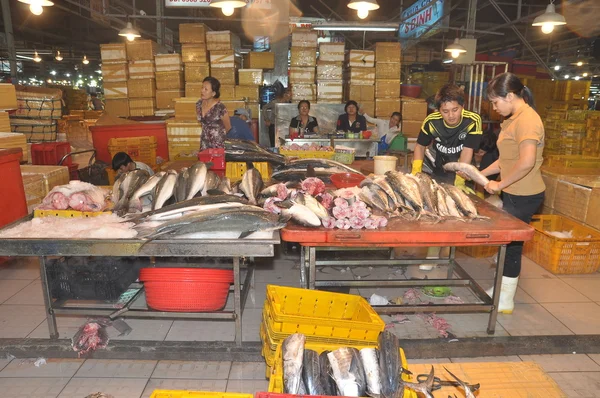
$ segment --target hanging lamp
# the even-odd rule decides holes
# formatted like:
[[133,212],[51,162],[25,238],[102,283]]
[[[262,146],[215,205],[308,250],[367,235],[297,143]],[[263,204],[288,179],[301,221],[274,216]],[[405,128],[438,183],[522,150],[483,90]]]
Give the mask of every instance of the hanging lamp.
[[233,15],[235,8],[241,8],[246,6],[246,2],[241,0],[211,0],[210,5],[211,7],[220,8],[225,16],[229,16]]
[[43,12],[43,7],[47,7],[52,6],[55,4],[51,1],[47,0],[18,0],[18,1],[29,5],[30,12],[35,15],[41,15]]
[[369,11],[373,11],[379,9],[380,7],[376,0],[350,0],[347,6],[351,9],[357,10],[357,16],[361,19],[367,18]]
[[133,27],[132,23],[128,21],[126,24],[126,27],[119,31],[118,35],[121,36],[126,37],[128,41],[134,41],[136,37],[137,38],[141,37],[141,35],[138,30]]
[[448,52],[451,54],[452,58],[457,58],[459,55],[467,52],[466,48],[459,43],[459,38],[455,38],[454,42],[445,48],[444,52]]
[[84,55],[82,61],[83,64],[85,65],[89,64],[89,60],[87,59],[86,55]]
[[33,60],[34,62],[38,63],[42,61],[42,59],[39,55],[37,51],[34,51],[34,55]]
[[555,26],[566,25],[566,20],[564,16],[560,14],[556,13],[556,9],[554,4],[554,0],[551,0],[547,7],[545,13],[535,18],[531,26],[541,26],[541,31],[546,34],[551,33],[554,29]]
[[64,60],[63,59],[63,56],[61,54],[59,50],[58,49],[55,57],[55,60],[60,61]]

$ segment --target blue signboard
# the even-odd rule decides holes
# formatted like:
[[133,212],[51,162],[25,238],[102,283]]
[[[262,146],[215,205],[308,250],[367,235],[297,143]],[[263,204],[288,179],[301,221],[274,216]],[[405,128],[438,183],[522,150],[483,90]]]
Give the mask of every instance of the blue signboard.
[[445,6],[448,6],[449,0],[417,0],[414,4],[402,12],[402,22],[399,28],[399,35],[401,40],[412,39],[429,36],[437,31],[441,27],[447,25],[448,18],[442,18],[445,13]]

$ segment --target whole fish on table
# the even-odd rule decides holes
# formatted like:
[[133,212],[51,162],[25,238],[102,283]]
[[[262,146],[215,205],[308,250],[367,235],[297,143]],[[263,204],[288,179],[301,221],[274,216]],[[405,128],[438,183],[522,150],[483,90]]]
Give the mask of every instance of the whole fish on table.
[[263,184],[262,177],[259,171],[255,169],[253,163],[249,162],[247,164],[247,169],[242,177],[242,181],[240,185],[240,189],[249,200],[249,204],[257,205],[259,195],[263,188]]
[[184,167],[179,171],[178,175],[174,193],[175,201],[176,203],[181,201],[186,200],[187,194],[187,188],[189,176],[189,171],[188,167]]
[[218,191],[218,187],[220,186],[221,180],[219,176],[213,171],[212,170],[208,170],[206,177],[205,183],[203,188],[201,191],[201,196],[208,196],[208,192],[211,191]]
[[316,351],[305,349],[303,356],[303,365],[302,372],[304,384],[308,395],[317,395],[321,396],[325,395],[325,391],[321,383],[321,377],[319,355]]
[[302,380],[302,373],[305,339],[305,335],[296,333],[289,336],[283,341],[282,346],[283,374],[284,392],[287,394],[298,394]]
[[386,398],[394,398],[397,391],[404,389],[401,385],[401,373],[410,373],[402,368],[399,349],[400,349],[398,338],[389,331],[384,331],[378,336],[379,356],[379,370],[381,381],[381,394]]
[[228,139],[224,141],[225,153],[225,160],[228,162],[267,162],[278,165],[286,164],[287,159],[285,156],[268,151],[253,142],[244,140]]
[[342,347],[329,353],[328,356],[330,362],[334,380],[341,395],[351,397],[359,397],[364,396],[367,387],[365,377],[364,368],[360,358],[360,353],[354,348]]
[[117,215],[122,216],[127,213],[129,206],[129,202],[135,191],[149,179],[149,175],[147,171],[136,169],[128,172],[123,176],[119,186],[119,201],[115,205],[113,210]]
[[161,179],[156,185],[154,189],[152,206],[152,210],[156,210],[162,208],[165,202],[173,196],[178,176],[176,171],[170,169]]
[[351,173],[362,174],[361,172],[339,162],[326,159],[299,159],[288,162],[286,165],[279,166],[273,173],[271,178],[281,181],[298,181],[303,180],[308,177],[317,177],[324,181],[330,181],[331,175],[339,173]]
[[150,178],[134,192],[129,202],[129,211],[142,211],[142,204],[140,198],[144,196],[153,194],[154,190],[156,186],[167,173],[163,171],[150,176]]
[[308,227],[317,227],[321,226],[321,219],[312,211],[306,206],[295,202],[291,200],[287,200],[283,201],[274,203],[277,207],[281,208],[281,214],[285,217],[290,218],[300,225]]
[[470,219],[486,219],[489,217],[481,216],[479,215],[476,207],[472,200],[460,189],[453,185],[447,184],[442,184],[446,191],[456,204],[459,211],[466,217]]
[[459,172],[465,175],[470,179],[476,183],[480,185],[485,187],[489,183],[489,179],[482,174],[474,165],[466,163],[460,162],[449,162],[443,165],[444,170],[454,172]]
[[367,392],[370,397],[379,396],[381,391],[381,379],[379,371],[379,367],[378,352],[376,348],[364,348],[360,350],[360,355],[364,368],[366,378],[367,386]]
[[186,189],[187,194],[186,199],[191,199],[195,197],[198,192],[201,192],[205,185],[208,168],[206,164],[201,162],[198,162],[191,166],[188,170],[189,175],[188,180],[188,184]]
[[335,382],[332,377],[331,365],[328,358],[329,351],[325,350],[319,355],[320,371],[321,385],[324,391],[324,395],[329,396],[333,396],[338,395],[336,389]]

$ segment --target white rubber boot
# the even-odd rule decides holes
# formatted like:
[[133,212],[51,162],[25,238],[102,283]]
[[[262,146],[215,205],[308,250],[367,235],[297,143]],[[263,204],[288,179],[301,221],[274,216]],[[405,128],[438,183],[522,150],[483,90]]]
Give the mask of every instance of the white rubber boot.
[[[439,259],[440,251],[441,251],[441,247],[429,247],[427,253],[426,259]],[[426,263],[419,265],[419,269],[422,271],[430,271],[434,268],[436,264],[431,264]]]
[[[514,297],[516,293],[518,282],[519,277],[515,277],[515,278],[503,276],[502,279],[501,289],[498,307],[498,312],[506,314],[512,314],[514,307]],[[486,292],[491,298],[493,294],[493,288],[486,290]]]

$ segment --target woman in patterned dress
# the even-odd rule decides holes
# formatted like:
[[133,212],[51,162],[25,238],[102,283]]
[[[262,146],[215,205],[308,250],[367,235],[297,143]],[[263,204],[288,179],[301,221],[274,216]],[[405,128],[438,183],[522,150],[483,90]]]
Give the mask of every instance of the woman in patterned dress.
[[231,128],[230,118],[224,104],[219,100],[220,94],[220,82],[213,77],[206,77],[203,81],[203,86],[201,94],[201,98],[196,104],[196,111],[198,120],[202,125],[201,146],[201,150],[212,148],[223,148],[226,134]]

